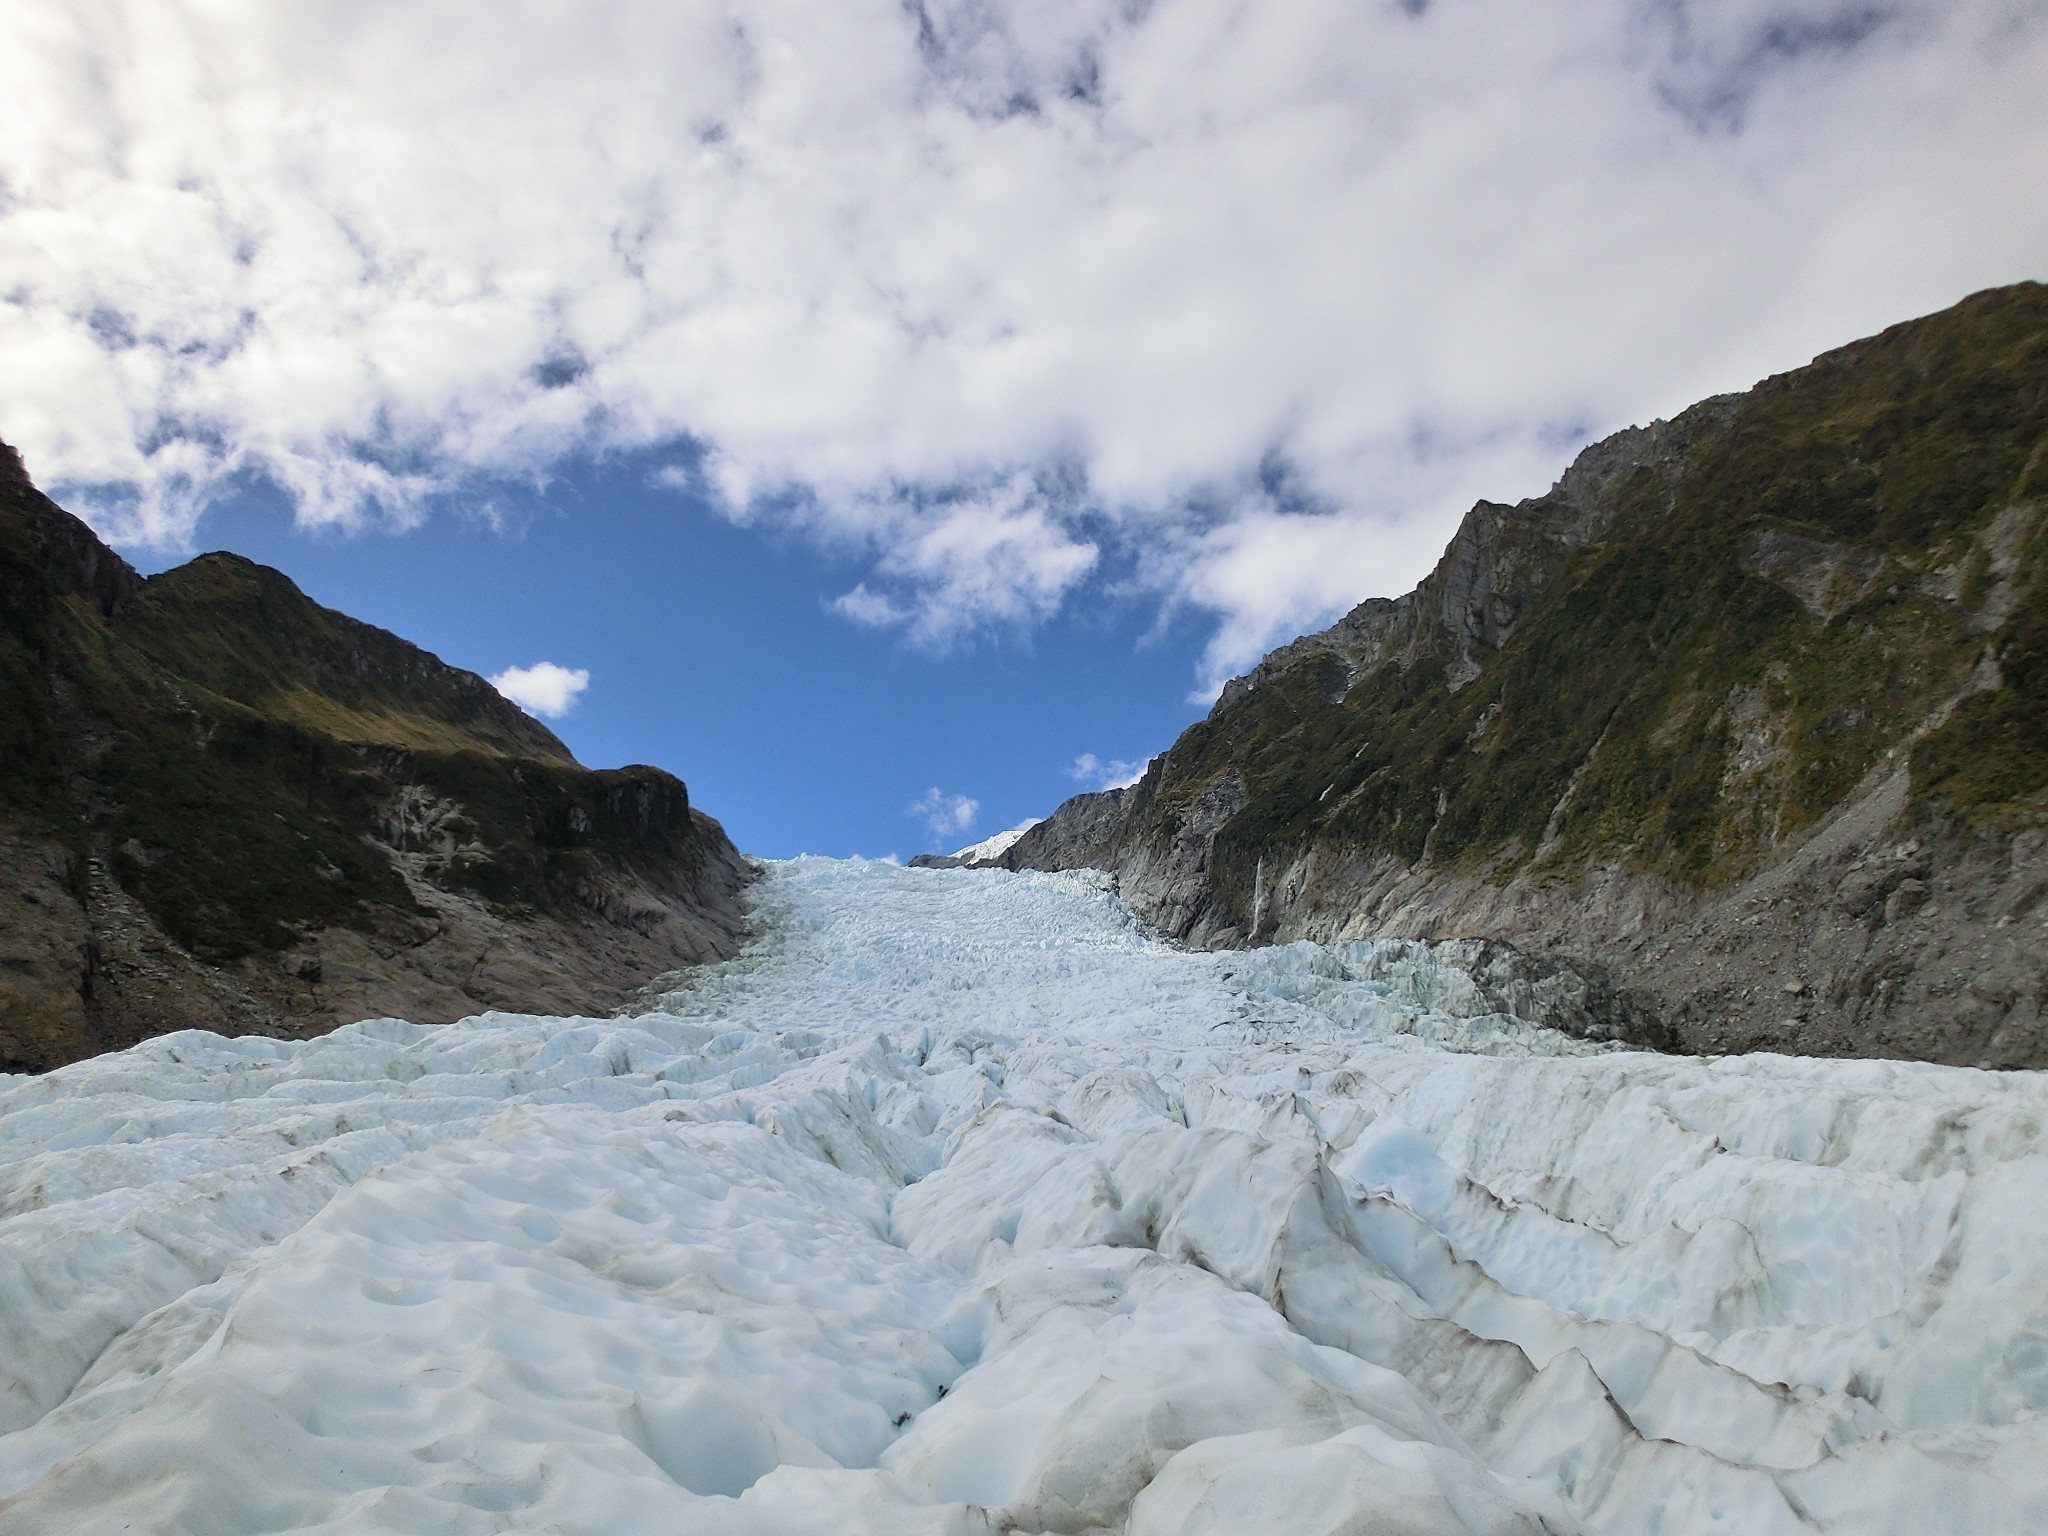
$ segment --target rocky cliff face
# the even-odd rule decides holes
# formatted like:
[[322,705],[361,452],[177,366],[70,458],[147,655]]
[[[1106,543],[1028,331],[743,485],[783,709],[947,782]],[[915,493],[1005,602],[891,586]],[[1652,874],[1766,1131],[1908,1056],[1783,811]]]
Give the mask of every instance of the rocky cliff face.
[[380,1013],[433,1022],[496,1007],[538,1012],[605,1011],[655,975],[736,947],[747,864],[673,776],[652,768],[586,771],[556,737],[482,681],[389,634],[316,605],[277,572],[219,553],[145,580],[32,485],[13,451],[0,444],[0,1070],[36,1070],[180,1027],[297,1035]]
[[1544,497],[1472,509],[1433,574],[1405,598],[1365,602],[1330,629],[1287,645],[1233,684],[1129,792],[1072,800],[1007,853],[1011,867],[1105,867],[1139,908],[1174,935],[1211,946],[1367,936],[1480,942],[1503,976],[1560,978],[1572,1028],[1669,1048],[1904,1056],[2003,1067],[2048,1062],[2048,532],[2048,287],[2023,283],[1819,357],[1811,366],[1593,445]]

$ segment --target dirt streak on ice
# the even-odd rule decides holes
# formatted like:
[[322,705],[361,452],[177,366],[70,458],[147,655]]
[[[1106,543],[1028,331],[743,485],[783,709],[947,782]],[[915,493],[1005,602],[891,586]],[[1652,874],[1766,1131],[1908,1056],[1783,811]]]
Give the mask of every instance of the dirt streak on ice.
[[1067,1532],[1975,1532],[2048,1527],[2048,1087],[2039,1075],[1765,1057],[1704,1061],[1599,1051],[1481,1011],[1470,981],[1409,947],[1187,954],[1151,939],[1089,878],[800,860],[777,866],[757,894],[761,943],[637,1016],[601,1021],[487,1015],[440,1028],[377,1020],[302,1045],[184,1033],[35,1079],[0,1078],[0,1531]]

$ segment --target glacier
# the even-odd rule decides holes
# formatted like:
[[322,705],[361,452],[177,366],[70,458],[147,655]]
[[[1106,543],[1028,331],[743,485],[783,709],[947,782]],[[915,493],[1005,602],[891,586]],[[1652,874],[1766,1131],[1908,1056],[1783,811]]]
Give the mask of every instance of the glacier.
[[949,857],[963,861],[994,860],[1015,844],[1027,831],[1041,823],[1042,818],[1030,818],[1024,822],[954,851]]
[[604,1020],[485,1015],[434,1028],[376,1019],[304,1043],[180,1033],[38,1077],[0,1078],[0,1532],[890,1532],[1356,1533],[2006,1532],[2048,1528],[2048,1079],[1888,1061],[1663,1057],[1587,1044],[1498,1013],[1427,945],[1381,943],[1190,953],[1149,935],[1099,878],[803,859],[773,865],[753,893],[757,941],[736,960],[690,972],[642,1013]]

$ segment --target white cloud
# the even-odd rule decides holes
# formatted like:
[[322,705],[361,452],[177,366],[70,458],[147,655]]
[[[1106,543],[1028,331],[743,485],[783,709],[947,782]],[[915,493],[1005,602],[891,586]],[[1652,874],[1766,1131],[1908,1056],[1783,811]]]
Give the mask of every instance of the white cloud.
[[864,582],[827,603],[828,607],[856,623],[873,628],[889,628],[907,622],[909,615],[883,594],[871,591]]
[[586,669],[565,668],[551,662],[542,661],[528,667],[512,667],[492,676],[487,680],[504,696],[531,714],[552,719],[567,716],[589,684],[590,674]]
[[1068,776],[1094,791],[1128,787],[1138,782],[1149,765],[1151,759],[1117,760],[1102,760],[1092,753],[1083,753],[1076,758],[1068,770]]
[[856,542],[871,551],[876,565],[875,586],[863,581],[827,605],[856,623],[877,628],[900,628],[920,644],[939,648],[978,631],[1031,625],[1048,617],[1095,565],[1100,551],[1062,525],[1059,501],[1027,477],[1020,475],[972,489],[951,488],[935,496],[903,491],[890,500],[864,496],[838,504],[814,498],[798,515],[826,540]]
[[945,793],[933,786],[906,810],[906,814],[919,818],[928,826],[934,839],[942,841],[969,831],[977,819],[980,807],[978,801],[965,795]]
[[1977,287],[2048,273],[2048,199],[2024,194],[2048,159],[2048,10],[2041,0],[1314,0],[1263,8],[1232,0],[922,0],[593,0],[367,6],[344,0],[16,0],[0,76],[0,429],[40,475],[122,540],[180,545],[218,493],[252,473],[286,487],[307,523],[407,523],[441,493],[543,474],[566,454],[660,447],[697,466],[665,477],[747,521],[785,525],[869,563],[837,611],[930,644],[1041,621],[1096,583],[1214,614],[1204,687],[1357,598],[1410,585],[1472,499],[1538,491],[1585,437],[1754,378]]

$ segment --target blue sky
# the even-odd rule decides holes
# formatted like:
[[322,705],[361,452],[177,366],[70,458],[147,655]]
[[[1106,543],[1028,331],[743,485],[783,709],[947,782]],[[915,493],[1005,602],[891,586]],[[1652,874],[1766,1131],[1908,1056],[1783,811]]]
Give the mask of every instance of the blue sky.
[[[410,532],[299,530],[275,491],[249,490],[211,511],[197,531],[200,548],[227,548],[284,571],[315,599],[404,635],[450,662],[487,675],[542,660],[589,671],[592,680],[567,715],[547,722],[589,766],[650,762],[676,772],[746,851],[774,858],[804,852],[877,856],[953,848],[1046,811],[1085,785],[1072,775],[1076,758],[1141,760],[1203,711],[1187,695],[1206,629],[1192,614],[1162,628],[1152,607],[1133,600],[1069,612],[1031,633],[994,636],[939,652],[846,620],[827,606],[857,573],[799,541],[739,528],[689,498],[653,484],[646,463],[573,464],[543,492],[495,490],[488,504],[497,524],[448,505]],[[973,821],[938,834],[911,808],[932,790],[978,802]],[[141,551],[140,567],[152,572],[184,558]]]
[[2048,0],[833,0],[13,0],[0,80],[0,428],[43,486],[148,567],[223,544],[285,569],[317,596],[488,674],[544,662],[590,675],[561,731],[587,762],[653,761],[674,769],[756,851],[908,852],[935,841],[904,809],[931,791],[980,803],[936,840],[955,845],[1054,806],[1076,755],[1123,762],[1155,751],[1265,649],[1422,577],[1473,500],[1539,494],[1583,442],[1731,389],[1984,287],[2048,275]]

